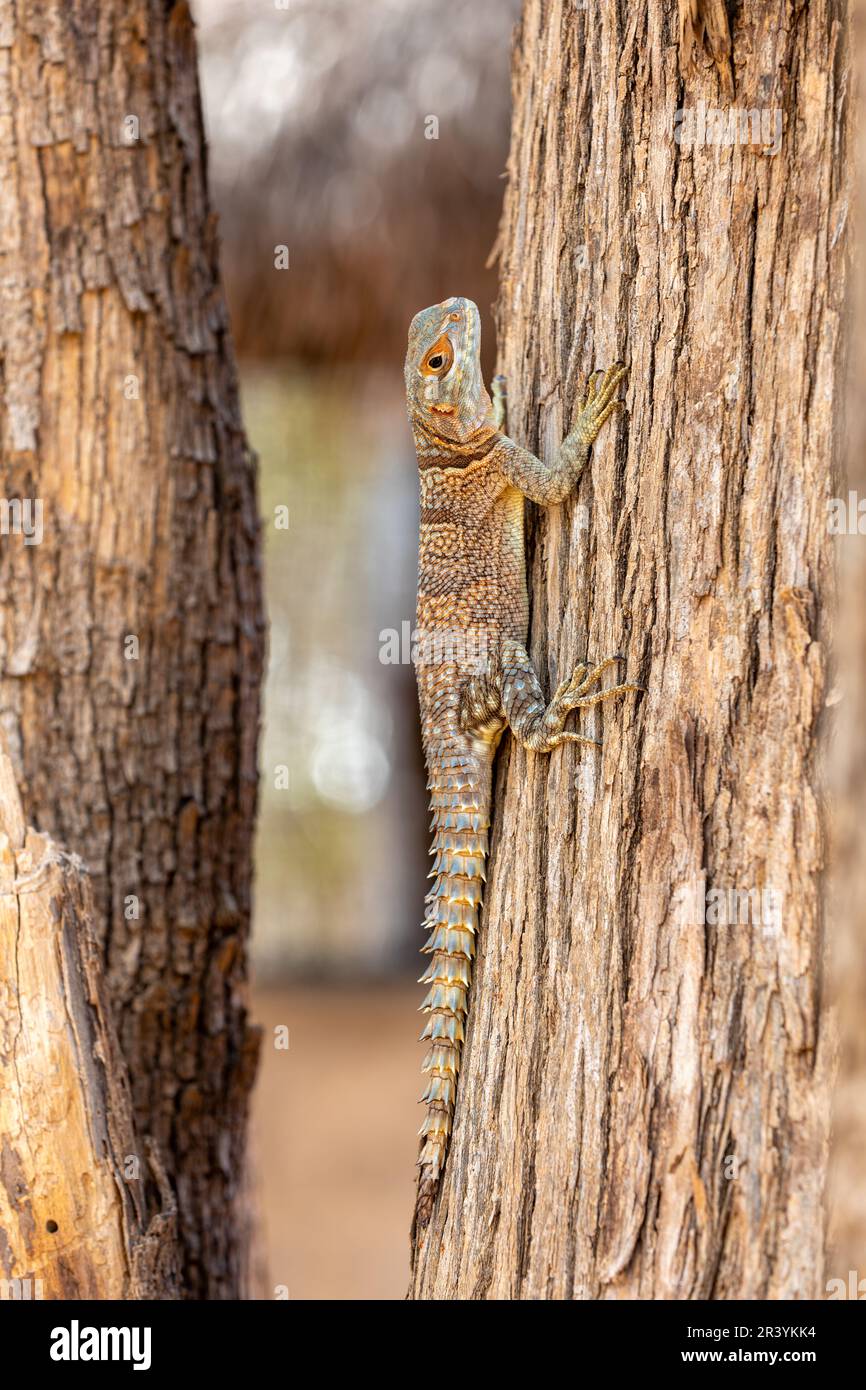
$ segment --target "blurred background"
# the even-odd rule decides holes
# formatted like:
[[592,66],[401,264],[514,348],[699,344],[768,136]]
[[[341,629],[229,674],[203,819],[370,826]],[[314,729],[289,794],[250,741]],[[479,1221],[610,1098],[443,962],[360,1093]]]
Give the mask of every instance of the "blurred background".
[[254,1153],[263,1190],[262,1254],[269,1286],[286,1285],[292,1298],[402,1298],[406,1288],[421,1085],[419,950],[427,869],[427,807],[412,667],[380,660],[387,631],[408,634],[414,624],[417,505],[416,465],[403,400],[402,369],[408,323],[418,309],[456,293],[474,298],[483,314],[485,372],[491,376],[496,349],[489,310],[496,293],[495,245],[508,144],[510,43],[519,0],[288,0],[194,0],[213,201],[219,214],[223,271],[239,362],[248,435],[259,456],[271,651],[264,705],[254,938],[255,1014],[266,1030],[254,1118]]

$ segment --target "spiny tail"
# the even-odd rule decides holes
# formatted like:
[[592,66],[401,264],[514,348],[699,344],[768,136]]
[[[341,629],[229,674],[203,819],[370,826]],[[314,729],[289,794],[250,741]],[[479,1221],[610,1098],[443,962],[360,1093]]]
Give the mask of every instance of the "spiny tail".
[[423,1139],[418,1165],[421,1169],[415,1219],[420,1227],[429,1222],[449,1142],[461,1056],[477,924],[487,857],[490,804],[490,766],[472,750],[454,751],[453,743],[448,756],[443,756],[431,770],[430,778],[434,864],[430,876],[436,880],[427,898],[428,905],[424,925],[431,933],[422,950],[432,958],[420,982],[431,985],[421,1009],[430,1015],[421,1037],[431,1044],[422,1068],[430,1079],[421,1100],[428,1108],[420,1133]]

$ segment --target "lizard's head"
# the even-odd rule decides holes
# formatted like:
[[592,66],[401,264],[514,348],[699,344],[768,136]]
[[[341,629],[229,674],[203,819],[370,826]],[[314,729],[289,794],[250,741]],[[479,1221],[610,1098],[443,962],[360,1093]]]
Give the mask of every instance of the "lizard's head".
[[476,305],[467,298],[453,297],[417,313],[410,324],[405,373],[409,421],[419,421],[446,439],[461,442],[471,437],[478,429],[492,421],[492,405],[482,377],[480,358],[480,315]]

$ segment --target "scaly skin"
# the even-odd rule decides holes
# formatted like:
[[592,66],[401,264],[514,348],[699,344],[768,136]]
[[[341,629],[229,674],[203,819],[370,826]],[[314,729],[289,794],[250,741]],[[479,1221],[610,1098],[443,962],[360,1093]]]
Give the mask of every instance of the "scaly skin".
[[422,981],[431,987],[422,1007],[430,1016],[422,1036],[431,1043],[423,1068],[428,1077],[416,1217],[418,1227],[429,1223],[450,1137],[490,825],[492,765],[496,747],[506,725],[527,749],[546,753],[565,742],[597,746],[595,741],[563,729],[568,713],[640,688],[626,683],[588,694],[617,656],[592,669],[580,665],[547,704],[526,650],[528,614],[524,551],[524,497],[541,504],[558,503],[575,489],[599,429],[621,403],[614,395],[626,369],[619,364],[590,381],[577,422],[549,466],[504,435],[504,381],[494,382],[495,407],[485,387],[480,368],[480,315],[471,300],[457,297],[419,312],[410,325],[405,371],[408,411],[418,458],[421,500],[416,662],[424,749],[431,793],[434,867],[424,927],[431,933],[423,949],[432,959]]

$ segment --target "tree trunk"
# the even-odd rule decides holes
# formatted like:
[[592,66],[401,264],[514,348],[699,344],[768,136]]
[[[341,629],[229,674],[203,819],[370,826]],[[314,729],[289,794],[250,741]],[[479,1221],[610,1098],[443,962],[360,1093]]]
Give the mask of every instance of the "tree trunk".
[[[245,1003],[259,683],[263,646],[254,465],[241,426],[235,368],[218,274],[215,219],[209,210],[193,29],[187,5],[144,0],[16,5],[0,0],[0,430],[5,498],[26,504],[16,514],[7,504],[0,562],[0,697],[2,720],[29,822],[84,860],[92,877],[95,923],[113,1012],[130,1075],[135,1121],[176,1192],[184,1295],[235,1298],[245,1290],[245,1218],[242,1199],[246,1112],[258,1046]],[[145,1204],[157,1210],[162,1198],[152,1183]]]
[[[575,499],[530,520],[531,656],[552,687],[582,658],[625,653],[627,677],[647,686],[646,696],[595,708],[583,731],[603,737],[604,752],[535,757],[506,742],[496,782],[495,837],[451,1152],[440,1205],[416,1253],[413,1296],[444,1298],[805,1298],[823,1292],[823,1197],[834,1046],[823,999],[822,828],[818,735],[825,698],[832,555],[825,510],[832,484],[845,270],[847,41],[842,8],[828,1],[740,9],[729,62],[723,4],[684,3],[684,41],[673,3],[585,9],[555,0],[526,0],[513,66],[514,122],[501,241],[500,366],[509,379],[509,434],[548,458],[572,422],[585,374],[622,356],[629,364],[626,414],[603,432]],[[699,103],[760,116],[728,146],[705,143],[712,118],[695,116]]]

